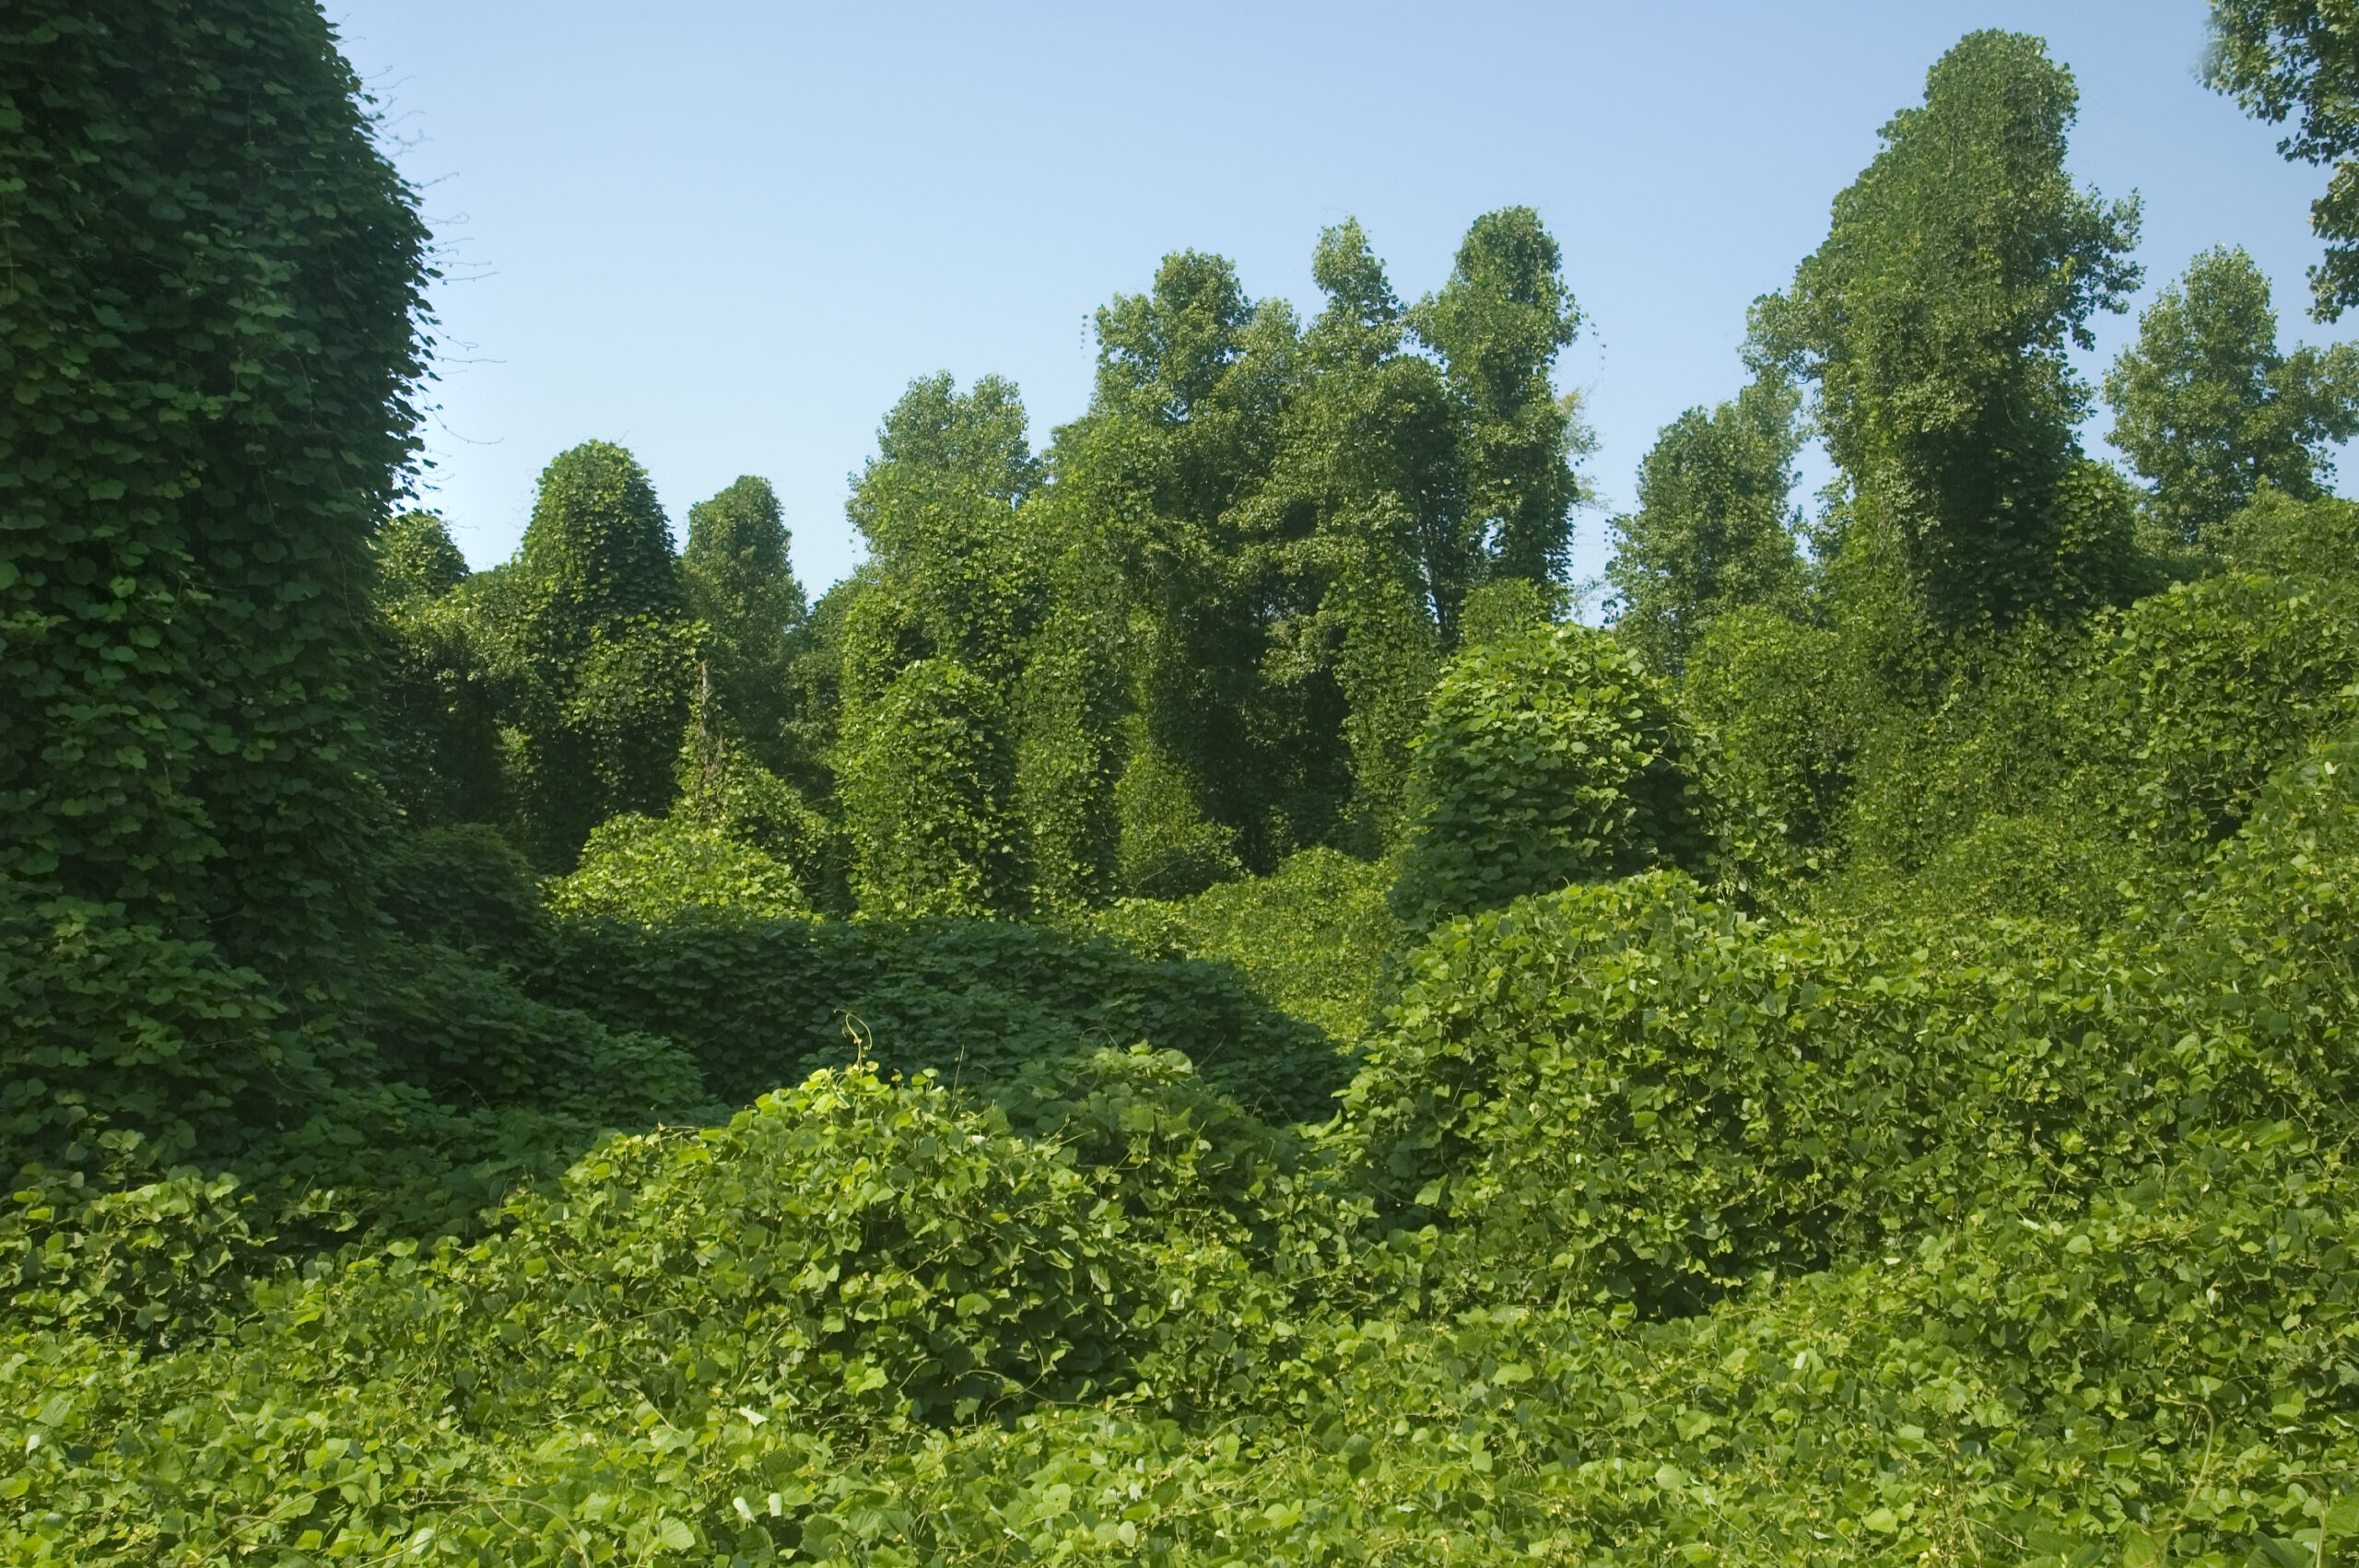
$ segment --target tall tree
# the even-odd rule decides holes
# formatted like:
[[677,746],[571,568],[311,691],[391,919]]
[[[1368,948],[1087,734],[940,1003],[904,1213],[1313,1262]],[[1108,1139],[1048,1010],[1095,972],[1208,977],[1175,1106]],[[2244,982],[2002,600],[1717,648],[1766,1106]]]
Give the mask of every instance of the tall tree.
[[542,474],[538,497],[517,556],[485,598],[501,660],[518,689],[516,726],[522,740],[518,791],[525,838],[545,864],[568,868],[593,826],[618,812],[661,814],[668,805],[700,650],[672,549],[669,527],[643,470],[622,447],[592,440],[558,455]]
[[986,375],[963,394],[945,372],[914,380],[882,424],[878,456],[864,466],[846,509],[871,551],[859,596],[845,626],[848,700],[869,700],[906,664],[926,657],[951,657],[996,684],[1014,675],[1038,594],[1015,510],[1040,482],[1040,466],[1029,450],[1027,415],[1015,387],[998,377]]
[[1385,503],[1400,527],[1390,543],[1446,638],[1454,639],[1459,605],[1484,570],[1483,529],[1471,516],[1460,447],[1460,409],[1439,364],[1409,347],[1407,317],[1356,219],[1324,230],[1311,265],[1314,279],[1329,301],[1304,337],[1305,387],[1287,425],[1277,487],[1289,497],[1308,497],[1320,510],[1322,523]]
[[1710,410],[1693,408],[1664,428],[1639,468],[1637,511],[1614,521],[1615,553],[1606,573],[1618,603],[1615,632],[1661,673],[1677,675],[1707,622],[1739,606],[1773,602],[1798,588],[1802,567],[1797,545],[1799,513],[1789,506],[1802,435],[1798,392],[1781,376],[1773,375],[1747,386],[1737,398]]
[[792,708],[789,667],[796,650],[796,634],[809,613],[805,595],[791,567],[790,538],[777,497],[766,479],[744,475],[727,488],[689,509],[687,540],[680,562],[689,607],[710,628],[711,678],[722,716],[745,738],[757,760],[776,765],[789,747],[784,732]]
[[2063,166],[2078,94],[2071,76],[2027,35],[1982,30],[1965,38],[1930,70],[1923,107],[1902,111],[1882,130],[1883,148],[1863,175],[1836,199],[1828,240],[1801,265],[1790,290],[1755,305],[1755,356],[1817,382],[1820,429],[1863,504],[1887,521],[1936,618],[1950,625],[2004,621],[2070,597],[2057,562],[2074,532],[2066,482],[2081,457],[2074,432],[2089,395],[2067,359],[2068,345],[2090,346],[2093,311],[2122,309],[2140,272],[2127,258],[2138,232],[2136,199],[2112,203],[2073,186]]
[[1189,251],[1166,257],[1148,294],[1119,297],[1097,313],[1098,370],[1089,411],[1058,432],[1053,459],[1062,516],[1082,516],[1105,538],[1107,568],[1122,580],[1135,620],[1129,641],[1140,747],[1154,754],[1150,774],[1168,787],[1126,792],[1125,837],[1164,843],[1204,843],[1224,835],[1241,839],[1247,864],[1265,865],[1298,831],[1286,813],[1291,766],[1303,758],[1287,753],[1289,699],[1262,678],[1277,607],[1287,600],[1282,566],[1269,547],[1287,517],[1253,506],[1278,455],[1287,409],[1298,389],[1299,326],[1283,301],[1250,302],[1227,261]]
[[116,909],[118,917],[219,942],[239,960],[292,978],[334,964],[367,917],[368,845],[383,808],[362,766],[374,649],[367,541],[414,449],[411,391],[422,370],[427,233],[412,193],[379,149],[366,100],[318,7],[293,0],[221,0],[205,5],[18,2],[0,10],[0,248],[6,258],[0,338],[9,392],[0,403],[0,466],[9,476],[0,554],[0,880]]
[[2316,318],[2331,322],[2359,300],[2359,29],[2348,0],[2211,0],[2212,47],[2206,64],[2206,79],[2252,114],[2272,124],[2296,119],[2295,128],[2278,144],[2286,159],[2333,167],[2327,192],[2312,205],[2312,231],[2329,242],[2323,261],[2310,270]]
[[840,729],[835,766],[853,858],[852,883],[863,908],[902,914],[1016,913],[1027,904],[1015,791],[1014,690],[1042,612],[1044,587],[1018,509],[1040,482],[1021,401],[1012,384],[987,375],[962,394],[948,372],[913,381],[879,430],[879,455],[865,467],[847,509],[872,550],[844,611],[840,629]]
[[1273,472],[1253,503],[1282,591],[1271,599],[1273,651],[1264,676],[1281,675],[1289,705],[1281,743],[1296,775],[1293,814],[1359,853],[1379,853],[1398,828],[1411,743],[1444,644],[1455,638],[1461,605],[1485,569],[1483,527],[1471,517],[1461,464],[1461,411],[1438,362],[1411,345],[1404,311],[1356,219],[1323,231],[1311,270],[1328,302],[1303,337],[1297,392],[1285,413]]
[[2318,497],[2333,468],[2325,448],[2359,431],[2359,347],[2349,345],[2281,352],[2269,281],[2245,251],[2222,247],[2197,256],[2179,284],[2165,290],[2142,316],[2139,341],[2118,357],[2103,386],[2106,399],[2118,417],[2110,439],[2153,487],[2153,507],[2179,541],[2219,546],[2224,524],[2266,483],[2299,500]]
[[1490,574],[1548,581],[1562,576],[1569,549],[1572,509],[1584,497],[1572,463],[1594,440],[1578,416],[1578,399],[1555,395],[1550,379],[1555,357],[1577,335],[1581,315],[1561,275],[1561,249],[1531,208],[1512,207],[1484,215],[1470,228],[1444,288],[1420,301],[1410,316],[1416,333],[1441,357],[1462,420],[1460,462],[1473,520],[1484,530]]

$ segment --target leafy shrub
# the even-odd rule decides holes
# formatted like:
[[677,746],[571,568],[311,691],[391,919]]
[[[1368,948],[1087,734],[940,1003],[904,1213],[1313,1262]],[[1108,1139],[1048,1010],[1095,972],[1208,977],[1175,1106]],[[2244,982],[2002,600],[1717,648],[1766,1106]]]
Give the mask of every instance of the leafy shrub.
[[558,926],[556,959],[538,984],[544,999],[592,1013],[614,1028],[662,1032],[694,1050],[710,1094],[739,1103],[819,1068],[863,1056],[905,1074],[932,1068],[955,1085],[1005,1082],[1029,1063],[1068,1059],[1142,1042],[1185,1054],[1207,1081],[1269,1119],[1323,1118],[1348,1070],[1326,1036],[1270,1008],[1226,966],[1193,961],[1142,959],[1113,944],[1009,923],[972,921],[694,923],[651,929],[601,920],[567,920]]
[[1432,695],[1411,775],[1408,839],[1394,903],[1404,918],[1418,927],[1572,880],[1625,873],[1657,863],[1698,864],[1708,851],[1700,795],[1687,755],[1690,746],[1655,683],[1606,634],[1577,626],[1550,626],[1467,649],[1449,667]]
[[1389,868],[1319,848],[1290,857],[1271,876],[1219,883],[1191,898],[1176,900],[1127,899],[1091,914],[1085,927],[1151,958],[1190,958],[1237,965],[1259,994],[1293,1017],[1313,1024],[1341,1043],[1355,1040],[1375,1024],[1388,989],[1388,957],[1402,946],[1404,931],[1386,901]]
[[[512,1199],[502,1233],[466,1248],[446,1243],[424,1267],[428,1280],[526,1329],[513,1354],[504,1333],[453,1346],[477,1376],[445,1380],[471,1420],[529,1423],[547,1405],[608,1402],[608,1419],[626,1419],[645,1399],[676,1421],[689,1410],[724,1417],[739,1403],[800,1416],[806,1428],[891,1419],[939,1420],[1011,1399],[1076,1398],[1119,1374],[1122,1296],[1133,1270],[1120,1217],[1106,1212],[1067,1165],[930,1085],[891,1086],[867,1072],[820,1074],[698,1134],[648,1135],[608,1141],[550,1192]],[[387,1291],[382,1272],[351,1270],[331,1309],[365,1340],[373,1296],[399,1315],[416,1286]],[[571,1278],[568,1310],[525,1309],[545,1270]],[[735,1360],[740,1380],[723,1403],[702,1383]],[[766,1356],[749,1365],[726,1347],[740,1339],[766,1345]]]
[[382,848],[378,863],[377,906],[397,930],[415,942],[440,943],[486,964],[530,963],[546,940],[546,919],[536,881],[522,856],[494,829],[478,824],[427,828],[395,836]]
[[2250,802],[2271,770],[2298,755],[2306,740],[2336,731],[2359,714],[2359,601],[2337,587],[2308,588],[2240,574],[2226,574],[2146,598],[2125,614],[2108,640],[2088,699],[2095,746],[2110,766],[2102,784],[2130,837],[2156,848],[2190,856],[2235,834]]
[[765,761],[785,766],[792,756],[783,730],[792,714],[789,670],[809,607],[790,563],[790,537],[775,491],[765,479],[748,475],[689,509],[687,536],[679,563],[690,606],[712,632],[711,682],[720,705]]
[[529,1104],[606,1126],[636,1127],[703,1110],[706,1102],[693,1058],[669,1039],[644,1033],[613,1032],[581,1012],[557,1008],[526,996],[508,977],[476,965],[444,948],[395,940],[380,952],[368,986],[346,1010],[343,1025],[368,1037],[389,1074],[452,1107]]
[[627,813],[609,819],[592,833],[574,872],[550,883],[549,907],[561,916],[593,916],[653,924],[712,915],[757,919],[793,918],[809,913],[809,902],[792,867],[754,847],[680,816],[659,820]]
[[512,693],[505,718],[515,740],[508,761],[522,834],[537,864],[568,870],[591,830],[606,817],[622,812],[662,813],[675,793],[674,773],[709,630],[688,617],[667,522],[645,473],[628,452],[610,443],[591,440],[557,455],[542,474],[534,510],[515,559],[464,584],[464,604],[491,665]]

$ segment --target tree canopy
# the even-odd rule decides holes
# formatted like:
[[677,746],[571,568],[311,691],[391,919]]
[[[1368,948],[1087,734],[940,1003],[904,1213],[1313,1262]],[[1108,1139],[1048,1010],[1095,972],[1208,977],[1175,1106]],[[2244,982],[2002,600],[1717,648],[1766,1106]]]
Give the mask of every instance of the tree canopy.
[[2310,271],[2314,297],[2313,312],[2320,321],[2335,321],[2359,298],[2359,46],[2347,6],[2340,0],[2211,0],[2212,46],[2204,66],[2208,81],[2259,118],[2272,123],[2295,123],[2278,147],[2286,159],[2331,166],[2328,191],[2312,205],[2312,230],[2328,243],[2325,258]]
[[1639,467],[1637,510],[1613,522],[1615,553],[1606,573],[1615,593],[1616,633],[1666,673],[1678,674],[1707,621],[1744,605],[1778,602],[1798,587],[1803,565],[1799,552],[1800,511],[1790,509],[1797,454],[1802,445],[1799,394],[1781,376],[1752,382],[1736,398],[1710,410],[1693,408],[1665,428]]
[[2333,467],[2325,448],[2359,433],[2359,346],[2280,350],[2269,281],[2242,248],[2218,247],[2197,257],[2180,281],[2164,291],[2141,317],[2139,340],[2118,357],[2103,386],[2117,420],[2110,439],[2154,488],[2154,505],[2171,536],[2188,544],[2220,544],[2222,530],[2264,484],[2300,500],[2318,496]]
[[2047,608],[2062,580],[2054,566],[2070,532],[2066,481],[2081,453],[2074,431],[2088,400],[2065,351],[2093,345],[2087,322],[2097,310],[2121,310],[2141,273],[2129,257],[2139,229],[2136,199],[2109,203],[2073,185],[2063,165],[2078,96],[2071,73],[2049,60],[2040,40],[1989,30],[1968,35],[1930,70],[1922,107],[1903,110],[1882,129],[1883,150],[1858,181],[1837,197],[1827,240],[1798,268],[1792,287],[1755,306],[1754,354],[1817,384],[1819,429],[1861,501],[1895,531],[1908,568],[1942,621],[1999,623]]

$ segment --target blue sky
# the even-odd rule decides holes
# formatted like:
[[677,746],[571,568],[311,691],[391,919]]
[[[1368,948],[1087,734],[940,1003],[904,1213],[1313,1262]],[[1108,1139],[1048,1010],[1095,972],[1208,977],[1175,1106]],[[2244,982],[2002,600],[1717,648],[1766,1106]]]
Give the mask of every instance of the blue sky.
[[[622,441],[644,462],[673,521],[744,472],[770,478],[787,507],[799,572],[816,590],[859,559],[841,504],[884,412],[918,374],[1007,375],[1024,391],[1038,443],[1085,406],[1094,361],[1088,315],[1113,294],[1144,288],[1164,252],[1191,247],[1233,257],[1250,291],[1317,308],[1308,263],[1320,228],[1356,215],[1404,298],[1438,286],[1471,218],[1511,203],[1536,206],[1558,238],[1588,326],[1559,365],[1559,385],[1582,390],[1602,445],[1586,465],[1602,502],[1580,517],[1577,571],[1602,568],[1606,518],[1630,501],[1635,467],[1664,422],[1736,390],[1745,309],[1823,239],[1829,201],[1873,155],[1877,127],[1920,95],[1925,69],[1964,31],[1992,26],[2042,33],[2082,86],[2074,173],[2110,195],[2142,192],[2148,296],[2213,242],[2243,243],[2275,278],[2285,341],[2338,335],[2306,321],[2307,209],[2324,177],[2276,158],[2275,135],[2199,85],[2202,0],[1574,4],[809,6],[710,0],[329,0],[347,53],[380,99],[443,249],[428,496],[477,568],[506,557],[521,536],[539,470],[560,450],[591,437]],[[2134,330],[2134,316],[2104,322],[2095,371]]]

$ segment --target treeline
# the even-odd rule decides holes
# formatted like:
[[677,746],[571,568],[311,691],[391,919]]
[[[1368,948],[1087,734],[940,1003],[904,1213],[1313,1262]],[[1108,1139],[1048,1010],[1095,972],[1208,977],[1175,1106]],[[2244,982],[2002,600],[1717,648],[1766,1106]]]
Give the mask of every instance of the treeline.
[[[848,506],[870,558],[806,613],[770,489],[753,478],[689,510],[686,547],[675,557],[643,474],[624,451],[593,442],[553,462],[516,559],[469,579],[436,519],[411,514],[379,542],[398,654],[391,790],[413,822],[497,822],[550,870],[570,869],[593,827],[620,812],[663,816],[677,797],[698,821],[786,859],[812,907],[884,913],[1024,916],[1198,890],[1321,845],[1375,856],[1399,837],[1407,754],[1425,691],[1469,624],[1547,607],[1564,571],[1586,431],[1549,370],[1579,323],[1555,241],[1527,208],[1478,219],[1441,291],[1404,306],[1355,223],[1324,234],[1313,267],[1328,301],[1307,327],[1283,301],[1250,299],[1229,263],[1191,252],[1168,257],[1148,290],[1099,310],[1099,370],[1089,410],[1036,455],[1015,390],[990,376],[962,392],[946,375],[919,380],[889,415]],[[766,802],[714,806],[716,769]]]
[[[623,451],[593,442],[553,462],[518,557],[472,579],[431,515],[399,518],[378,540],[395,653],[388,787],[412,824],[495,823],[546,870],[571,871],[595,829],[592,879],[607,890],[689,863],[711,887],[762,886],[780,910],[1052,918],[1128,896],[1183,896],[1322,846],[1371,860],[1403,849],[1414,815],[1412,756],[1437,679],[1459,648],[1566,614],[1565,570],[1588,433],[1549,371],[1580,324],[1554,240],[1526,208],[1478,219],[1440,292],[1403,306],[1356,222],[1323,234],[1312,268],[1326,302],[1306,328],[1282,301],[1250,301],[1226,261],[1187,252],[1098,313],[1099,370],[1089,411],[1036,452],[1014,387],[921,378],[889,414],[848,506],[870,559],[807,611],[769,486],[750,477],[692,509],[676,557],[644,476]],[[2058,626],[2149,592],[2230,552],[2229,524],[2261,490],[2297,502],[2323,495],[2329,447],[2359,430],[2359,350],[2280,349],[2267,281],[2242,250],[2209,252],[2155,301],[2103,389],[2140,488],[2081,445],[2094,397],[2068,356],[2137,286],[2137,206],[2074,187],[2063,166],[2075,90],[2033,40],[1985,33],[1950,54],[1862,181],[1837,198],[1828,241],[1754,312],[1742,392],[1673,421],[1641,465],[1637,510],[1613,521],[1613,638],[1643,665],[1632,685],[1709,720],[1748,801],[1804,850],[1826,839],[1851,775],[1875,766],[1874,708],[1937,703],[1954,665],[2028,623]],[[1803,693],[1820,711],[1813,751],[1761,754],[1749,739]],[[1830,667],[1829,627],[1864,618],[1890,656],[1871,679]],[[1795,458],[1813,433],[1825,438],[1841,483],[1815,514],[1795,504]],[[695,897],[677,875],[655,897]]]

